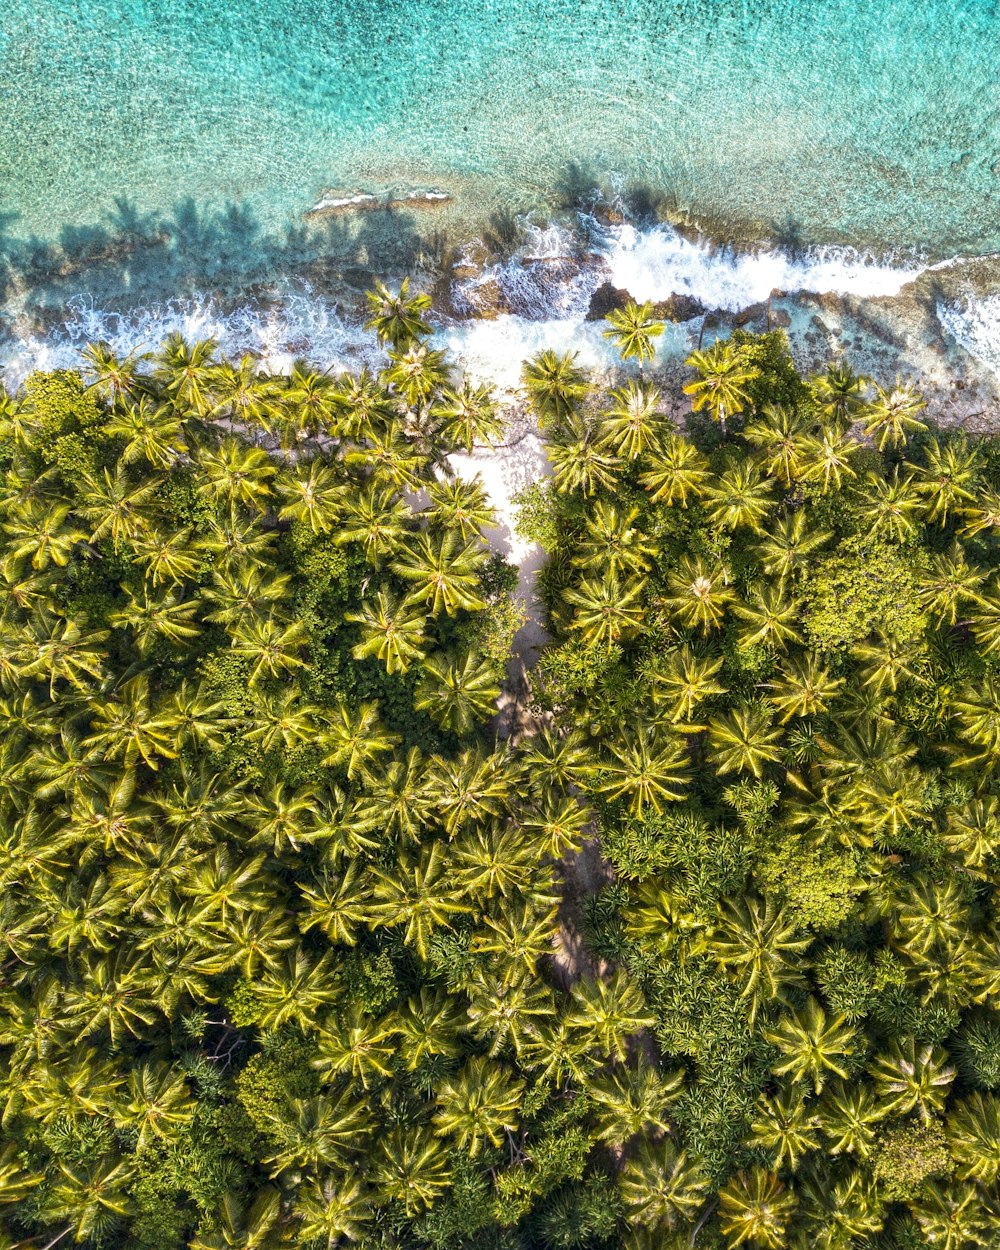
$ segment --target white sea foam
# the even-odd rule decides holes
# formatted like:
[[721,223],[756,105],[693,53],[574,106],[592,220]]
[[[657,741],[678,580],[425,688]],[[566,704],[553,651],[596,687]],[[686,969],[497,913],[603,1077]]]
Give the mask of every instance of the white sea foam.
[[171,332],[180,332],[188,341],[215,338],[223,355],[234,360],[246,352],[260,359],[263,366],[273,372],[287,371],[295,359],[303,357],[326,369],[340,370],[383,360],[374,334],[344,320],[330,302],[308,290],[288,291],[265,305],[249,302],[225,309],[212,297],[175,300],[122,312],[103,308],[81,296],[70,301],[65,318],[44,337],[29,334],[0,343],[0,364],[7,387],[14,388],[33,370],[77,367],[82,349],[90,342],[105,341],[118,355],[155,350]]
[[[513,255],[455,284],[452,297],[460,312],[494,314],[493,320],[469,320],[443,329],[436,338],[468,372],[506,390],[516,388],[523,360],[538,350],[577,351],[582,367],[604,370],[615,363],[615,355],[599,324],[585,321],[592,293],[603,281],[627,289],[636,299],[664,300],[674,293],[694,296],[707,307],[736,311],[766,299],[772,290],[850,293],[864,297],[895,294],[922,271],[917,261],[891,264],[844,249],[817,249],[794,258],[774,249],[742,254],[685,239],[666,224],[642,230],[627,224],[607,228],[585,219],[585,230],[522,224],[522,242]],[[82,297],[70,301],[63,321],[42,338],[28,333],[0,344],[0,359],[8,386],[15,386],[34,368],[74,367],[86,342],[105,340],[120,354],[154,349],[171,330],[191,339],[213,337],[229,358],[249,352],[274,371],[286,370],[296,357],[304,356],[323,368],[343,369],[383,359],[372,334],[342,319],[332,301],[308,289],[288,289],[261,304],[251,301],[225,309],[212,297],[177,300],[124,313],[105,309]],[[978,312],[952,332],[973,342],[972,352],[988,350],[989,318]],[[682,327],[670,327],[658,345],[660,358],[687,353],[691,334]]]
[[996,374],[1000,375],[1000,293],[979,297],[969,295],[956,302],[939,301],[936,307],[936,314],[942,326],[966,352],[984,364]]
[[795,257],[770,247],[746,253],[717,248],[705,241],[690,241],[665,224],[644,231],[627,224],[606,231],[600,246],[612,285],[628,290],[636,300],[664,300],[674,293],[694,296],[708,308],[735,312],[767,299],[772,291],[851,294],[866,298],[895,295],[925,268],[917,261],[889,263],[848,248],[832,247],[812,248]]

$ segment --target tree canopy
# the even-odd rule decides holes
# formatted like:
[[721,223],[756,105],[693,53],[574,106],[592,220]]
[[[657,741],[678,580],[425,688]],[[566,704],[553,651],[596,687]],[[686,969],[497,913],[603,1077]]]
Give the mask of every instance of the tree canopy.
[[[544,426],[554,483],[525,497],[524,522],[550,552],[540,581],[551,639],[533,675],[533,731],[499,738],[493,718],[518,615],[515,570],[487,550],[490,504],[480,483],[456,478],[446,457],[502,432],[493,397],[467,383],[429,342],[426,299],[381,287],[371,297],[372,324],[388,348],[384,371],[332,378],[300,362],[282,378],[175,337],[151,357],[120,360],[99,343],[76,371],[36,374],[0,407],[0,687],[2,975],[0,979],[0,1245],[125,1250],[334,1250],[608,1250],[690,1246],[886,1250],[1000,1246],[1000,965],[997,958],[1000,719],[1000,445],[928,427],[912,385],[876,390],[844,366],[801,379],[781,335],[741,335],[691,359],[696,410],[683,432],[664,416],[659,390],[642,380],[605,391],[551,351],[526,365],[525,389]],[[626,355],[649,359],[650,309],[633,309],[610,328]],[[597,848],[607,867],[586,884],[580,866]]]

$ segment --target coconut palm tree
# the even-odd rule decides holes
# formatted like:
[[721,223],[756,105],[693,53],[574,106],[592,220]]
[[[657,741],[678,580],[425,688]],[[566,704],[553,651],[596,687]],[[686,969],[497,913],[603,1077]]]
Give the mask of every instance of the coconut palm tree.
[[869,472],[866,478],[863,499],[859,514],[869,532],[875,536],[886,536],[894,542],[904,543],[916,536],[918,520],[923,507],[911,473],[901,479],[897,465],[891,478],[884,478]]
[[460,539],[454,531],[435,534],[422,531],[400,547],[397,557],[390,566],[393,572],[413,585],[412,598],[424,601],[433,617],[443,612],[453,615],[460,610],[475,611],[485,607],[485,601],[477,592],[479,583],[477,574],[486,557],[478,544]]
[[450,444],[459,448],[472,455],[477,445],[493,445],[504,435],[504,422],[497,409],[493,394],[487,386],[475,386],[466,379],[460,389],[444,387],[435,408],[435,414],[441,423],[441,431]]
[[723,529],[730,530],[746,527],[759,534],[763,532],[763,525],[771,506],[770,493],[773,488],[773,481],[763,477],[752,463],[742,462],[728,469],[714,482],[708,482],[701,491],[707,505],[707,516],[710,523]]
[[929,1123],[933,1115],[941,1112],[955,1074],[954,1068],[948,1064],[946,1054],[940,1046],[917,1042],[911,1038],[904,1042],[892,1041],[886,1050],[876,1056],[869,1069],[874,1081],[884,1114],[894,1113],[905,1114],[916,1111],[925,1125]]
[[766,405],[758,419],[749,423],[743,431],[744,437],[751,445],[760,448],[760,463],[765,473],[780,480],[786,486],[790,486],[802,475],[804,450],[808,444],[808,435],[814,423],[805,412],[787,405]]
[[152,358],[154,366],[151,379],[160,394],[180,413],[190,413],[199,418],[206,416],[213,402],[214,386],[217,376],[217,359],[218,343],[212,339],[202,340],[189,345],[178,332],[171,332]]
[[730,586],[726,571],[719,566],[711,567],[699,556],[694,558],[686,554],[668,576],[668,593],[662,600],[686,628],[700,628],[705,635],[721,625],[726,608],[736,600],[735,590]]
[[774,1097],[762,1097],[758,1100],[748,1144],[762,1149],[768,1153],[770,1166],[778,1168],[785,1167],[795,1170],[803,1158],[820,1146],[819,1124],[820,1118],[814,1106],[803,1097],[801,1090],[793,1086],[783,1086]]
[[576,353],[559,355],[550,349],[545,349],[525,363],[522,370],[522,381],[530,403],[544,428],[548,422],[555,428],[571,416],[590,389],[584,373],[575,365]]
[[496,701],[500,691],[494,666],[471,651],[462,656],[438,653],[425,659],[422,666],[424,675],[416,691],[414,705],[418,710],[426,711],[441,728],[462,736],[466,735],[475,724],[489,718],[496,710]]
[[611,800],[626,800],[632,813],[640,819],[648,806],[655,812],[661,811],[663,803],[682,800],[689,777],[683,745],[674,735],[655,730],[647,724],[640,723],[622,740],[612,740],[607,743],[610,758],[602,764],[601,777],[596,787]]
[[669,1233],[687,1229],[705,1203],[710,1191],[708,1179],[696,1161],[690,1158],[668,1137],[657,1143],[647,1138],[642,1141],[636,1155],[629,1159],[622,1173],[620,1185],[630,1220],[642,1226]]
[[792,958],[809,948],[811,939],[801,936],[795,922],[770,900],[748,896],[737,901],[723,900],[715,926],[703,941],[705,953],[720,964],[729,976],[741,986],[741,996],[749,999],[751,1021],[763,1004],[779,997],[785,990],[802,985],[802,975]]
[[575,609],[571,619],[571,628],[579,634],[586,644],[610,648],[618,639],[640,627],[644,614],[642,603],[646,584],[645,578],[635,580],[626,590],[615,575],[605,579],[593,576],[582,579],[578,587],[568,587],[563,593],[564,601]]
[[755,1167],[752,1171],[738,1173],[719,1190],[719,1211],[720,1225],[729,1247],[747,1244],[766,1250],[779,1250],[784,1244],[787,1226],[795,1207],[795,1199],[775,1173]]
[[757,778],[763,776],[766,766],[781,759],[780,743],[783,735],[780,729],[772,728],[772,712],[761,702],[743,704],[733,708],[731,712],[712,717],[709,723],[709,737],[714,765],[719,773],[750,772]]
[[876,383],[874,387],[874,396],[864,416],[864,432],[867,437],[874,438],[880,452],[888,446],[895,448],[902,446],[910,433],[926,429],[925,425],[917,416],[927,405],[912,381],[904,381],[898,377],[892,390],[885,389]]
[[490,1064],[488,1058],[480,1056],[468,1060],[457,1075],[442,1084],[437,1095],[437,1110],[434,1116],[435,1131],[440,1135],[453,1138],[460,1149],[467,1151],[473,1158],[480,1153],[485,1142],[499,1147],[506,1133],[516,1130],[520,1118],[519,1113],[525,1082],[511,1079],[502,1069]]
[[612,391],[609,396],[610,406],[600,419],[600,440],[602,445],[618,456],[633,460],[648,454],[655,455],[660,449],[667,428],[660,406],[662,394],[656,387],[630,380],[622,387]]
[[708,460],[685,438],[675,433],[668,433],[658,448],[648,450],[649,468],[640,475],[639,482],[650,494],[651,502],[686,508],[689,502],[699,500],[710,475]]
[[847,361],[828,364],[825,374],[815,374],[807,381],[814,400],[820,412],[827,418],[843,426],[849,425],[864,413],[865,405],[864,395],[870,384],[870,379],[855,373]]
[[796,1011],[782,1018],[774,1029],[765,1032],[766,1037],[779,1051],[781,1058],[771,1068],[775,1074],[811,1084],[815,1094],[820,1094],[830,1072],[846,1080],[848,1075],[847,1060],[855,1051],[855,1031],[839,1016],[829,1019],[820,1003],[811,997],[802,1011]]
[[374,330],[380,342],[390,344],[397,349],[410,345],[431,333],[431,328],[423,318],[431,307],[430,297],[423,293],[410,295],[409,278],[405,278],[397,292],[392,292],[381,280],[376,280],[374,289],[367,294],[370,316],[365,327]]
[[730,342],[717,340],[709,350],[693,352],[684,363],[701,375],[683,388],[685,393],[692,397],[692,407],[695,412],[707,409],[712,419],[718,422],[725,434],[727,420],[742,412],[749,401],[747,387],[760,376],[759,368],[749,364],[740,348]]
[[605,317],[609,327],[603,333],[604,337],[613,340],[623,360],[635,358],[641,367],[645,361],[654,359],[655,353],[654,339],[662,336],[665,330],[665,323],[656,319],[652,302],[648,301],[640,306],[630,299],[623,308],[613,310]]

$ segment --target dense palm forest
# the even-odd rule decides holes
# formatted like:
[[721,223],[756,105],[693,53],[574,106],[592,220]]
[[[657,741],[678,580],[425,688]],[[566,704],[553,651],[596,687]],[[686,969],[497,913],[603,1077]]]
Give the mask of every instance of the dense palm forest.
[[[622,308],[607,329],[639,375],[601,392],[567,358],[544,352],[524,367],[525,396],[545,431],[554,477],[521,495],[519,527],[550,553],[540,584],[552,640],[534,670],[528,731],[498,739],[493,717],[519,615],[515,571],[482,540],[493,517],[482,484],[454,477],[447,456],[502,437],[503,423],[489,392],[463,381],[429,339],[426,299],[379,288],[370,303],[387,362],[380,374],[328,376],[301,364],[281,378],[173,338],[151,357],[120,359],[95,344],[79,372],[36,374],[0,407],[2,889],[0,1245],[29,1248],[470,1250],[734,1247],[898,1250],[1000,1246],[1000,976],[996,916],[1000,726],[1000,445],[928,429],[913,387],[878,388],[842,365],[802,380],[780,335],[742,335],[693,355],[689,431],[674,429],[644,368],[659,329],[649,308]],[[595,835],[609,868],[568,909],[564,881]]]

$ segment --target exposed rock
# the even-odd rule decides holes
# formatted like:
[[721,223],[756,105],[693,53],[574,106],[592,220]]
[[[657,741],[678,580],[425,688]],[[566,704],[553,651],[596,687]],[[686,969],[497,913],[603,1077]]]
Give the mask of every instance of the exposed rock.
[[667,300],[659,302],[654,305],[654,314],[660,319],[675,323],[683,323],[705,314],[706,310],[705,305],[694,296],[680,293],[674,293]]
[[631,298],[627,290],[614,287],[610,282],[605,281],[594,292],[591,299],[586,319],[590,321],[602,320],[611,312],[625,307]]
[[763,302],[751,305],[737,312],[732,318],[732,323],[736,328],[744,327],[752,322],[759,321],[766,321],[768,308],[767,303]]
[[771,322],[773,327],[787,329],[791,326],[791,316],[785,309],[772,309],[771,316]]

